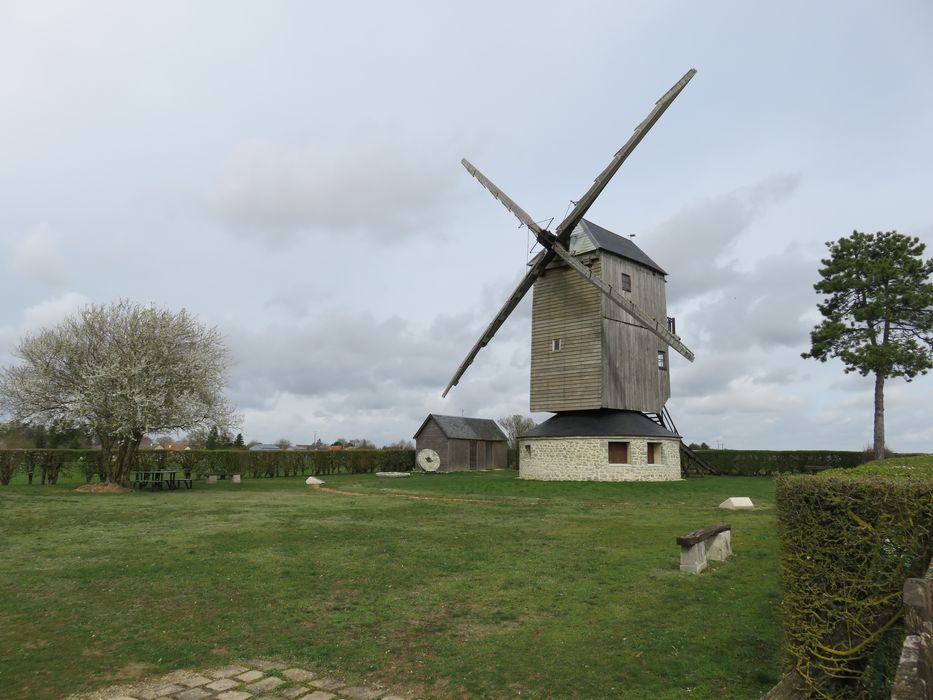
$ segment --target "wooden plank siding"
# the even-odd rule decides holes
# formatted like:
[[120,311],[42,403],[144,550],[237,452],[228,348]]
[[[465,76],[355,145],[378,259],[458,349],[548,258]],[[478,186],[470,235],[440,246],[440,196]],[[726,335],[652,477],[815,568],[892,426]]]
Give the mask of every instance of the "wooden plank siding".
[[[658,412],[670,396],[669,371],[658,369],[658,351],[671,352],[666,345],[569,267],[558,263],[549,268],[535,283],[533,290],[530,407],[532,412],[553,412],[605,408]],[[645,312],[666,323],[665,279],[662,273],[605,251],[581,255],[580,260],[592,263],[592,270],[620,292],[622,273],[630,275],[632,290],[624,293]],[[551,342],[559,337],[562,345],[560,351],[553,352]]]
[[429,420],[416,437],[416,452],[425,449],[432,449],[437,453],[440,459],[440,464],[439,471],[446,471],[449,463],[448,439],[434,420]]
[[[600,318],[601,294],[584,280],[579,274],[565,265],[561,264],[549,268],[536,282],[533,290],[530,405],[531,411],[560,411],[598,408],[600,404],[602,361]],[[556,339],[561,339],[561,351],[553,351],[551,343]],[[593,256],[594,265],[598,268],[598,258]]]
[[[669,366],[670,350],[666,344],[639,324],[634,318],[603,296],[602,303],[602,332],[603,354],[602,399],[604,407],[652,412],[659,412],[670,396],[669,370],[659,370],[658,365],[658,351],[666,352]],[[661,273],[627,259],[601,251],[601,268],[604,272],[603,279],[618,288],[623,273],[630,275],[632,290],[625,293],[640,309],[664,323],[667,319],[665,278]]]

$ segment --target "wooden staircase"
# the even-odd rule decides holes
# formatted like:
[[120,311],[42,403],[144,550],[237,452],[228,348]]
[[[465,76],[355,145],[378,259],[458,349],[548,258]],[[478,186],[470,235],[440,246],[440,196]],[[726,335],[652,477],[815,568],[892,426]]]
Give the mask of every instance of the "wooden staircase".
[[[714,468],[681,440],[680,449],[681,472],[683,477],[713,475],[720,474]],[[645,413],[645,415],[660,426],[676,434],[679,433],[665,405],[659,413]]]

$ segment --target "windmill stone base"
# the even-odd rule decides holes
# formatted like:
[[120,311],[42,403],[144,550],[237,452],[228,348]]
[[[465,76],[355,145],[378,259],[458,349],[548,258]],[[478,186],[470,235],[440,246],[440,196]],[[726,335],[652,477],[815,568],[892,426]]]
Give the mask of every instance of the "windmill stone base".
[[681,439],[640,412],[600,409],[559,413],[535,428],[519,440],[519,475],[521,479],[575,481],[668,481],[681,479],[680,448]]

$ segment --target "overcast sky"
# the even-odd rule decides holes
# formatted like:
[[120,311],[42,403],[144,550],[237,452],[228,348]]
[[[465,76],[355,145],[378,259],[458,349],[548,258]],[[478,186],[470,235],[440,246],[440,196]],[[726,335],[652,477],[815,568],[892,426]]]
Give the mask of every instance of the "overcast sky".
[[[21,334],[54,323],[86,303],[126,298],[190,311],[225,334],[233,361],[228,393],[242,415],[245,438],[268,442],[365,437],[381,444],[411,437],[428,412],[496,418],[528,411],[530,295],[445,400],[439,394],[467,351],[526,269],[529,235],[458,163],[468,157],[536,219],[559,221],[664,92],[692,66],[699,72],[606,189],[586,218],[633,240],[668,272],[669,312],[697,362],[671,357],[671,413],[685,439],[733,448],[861,448],[871,442],[872,379],[843,374],[842,364],[801,360],[817,317],[813,288],[826,242],[858,231],[899,230],[933,245],[933,5],[928,2],[467,2],[49,2],[3,0],[0,13],[0,362],[8,365]],[[933,451],[932,377],[887,385],[887,437],[895,451]]]

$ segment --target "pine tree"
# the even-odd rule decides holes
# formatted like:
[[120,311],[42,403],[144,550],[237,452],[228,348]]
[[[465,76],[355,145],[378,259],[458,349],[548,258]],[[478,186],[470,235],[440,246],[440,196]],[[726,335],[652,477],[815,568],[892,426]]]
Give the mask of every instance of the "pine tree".
[[832,356],[843,360],[846,373],[855,371],[864,376],[874,374],[874,458],[883,460],[885,447],[884,426],[884,389],[886,378],[902,377],[909,381],[933,367],[933,259],[923,260],[924,245],[919,240],[893,231],[870,234],[854,231],[851,236],[827,243],[831,257],[822,260],[821,279],[813,288],[829,298],[817,306],[824,319],[811,333],[811,350],[801,356],[825,361]]

